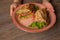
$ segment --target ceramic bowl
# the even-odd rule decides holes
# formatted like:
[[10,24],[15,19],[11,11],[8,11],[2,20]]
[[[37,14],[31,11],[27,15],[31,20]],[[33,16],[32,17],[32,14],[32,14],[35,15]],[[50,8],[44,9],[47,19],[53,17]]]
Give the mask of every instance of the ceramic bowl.
[[[17,27],[22,30],[27,32],[34,33],[43,32],[51,28],[51,26],[52,28],[56,21],[56,15],[55,15],[54,11],[49,10],[49,16],[50,14],[49,18],[50,16],[50,22],[48,26],[44,28],[40,29],[30,29],[23,26],[25,25],[19,24],[19,23],[15,17],[15,15],[16,11],[24,5],[25,5],[30,3],[26,3],[27,4],[18,5],[20,6],[16,8],[12,15],[12,18],[13,22],[16,26]],[[34,4],[37,5],[41,7],[46,7],[42,4],[38,3],[32,3],[30,4]]]

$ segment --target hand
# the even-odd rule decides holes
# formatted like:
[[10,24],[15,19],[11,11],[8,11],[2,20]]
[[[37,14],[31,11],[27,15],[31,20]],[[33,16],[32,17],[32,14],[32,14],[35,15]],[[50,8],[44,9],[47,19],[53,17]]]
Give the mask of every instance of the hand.
[[53,6],[52,6],[50,2],[46,1],[44,1],[43,4],[44,5],[46,6],[48,11],[54,12]]
[[17,8],[18,5],[16,3],[12,3],[14,4],[11,4],[10,9],[10,15],[12,16],[13,11]]

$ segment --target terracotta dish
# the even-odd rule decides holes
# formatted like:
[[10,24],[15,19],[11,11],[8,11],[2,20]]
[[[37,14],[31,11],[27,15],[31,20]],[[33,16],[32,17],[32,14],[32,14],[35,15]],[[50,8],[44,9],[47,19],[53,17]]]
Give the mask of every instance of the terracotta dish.
[[[37,21],[37,19],[36,20],[32,18],[32,16],[30,16],[31,18],[26,20],[24,19],[25,22],[23,22],[23,19],[18,19],[18,17],[16,16],[16,12],[20,9],[23,8],[25,9],[24,6],[29,4],[33,4],[39,7],[39,9],[43,9],[47,7],[42,4],[39,3],[26,3],[26,4],[19,5],[20,6],[15,9],[15,11],[13,12],[13,14],[12,14],[12,20],[13,20],[13,22],[16,26],[17,27],[22,30],[27,32],[30,32],[30,33],[37,33],[37,32],[42,32],[45,31],[51,28],[51,27],[53,27],[54,24],[55,24],[56,21],[56,16],[55,14],[54,11],[48,10],[46,9],[48,11],[48,15],[47,16],[49,16],[49,18],[47,20],[49,20],[48,25],[42,28],[39,27],[39,29],[36,28],[30,28],[27,26],[27,23],[29,25],[29,21],[31,23],[31,22],[34,22]],[[46,20],[41,17],[40,17],[41,19],[38,20],[42,20],[47,23]],[[33,9],[31,9],[33,12],[36,13],[33,11]],[[30,5],[30,8],[29,9],[31,8],[31,5]],[[21,20],[22,22],[20,23]],[[45,15],[45,13],[43,15]],[[32,14],[34,16],[34,14]],[[39,15],[37,17],[39,17]],[[26,13],[24,14],[25,15]],[[17,20],[20,20],[20,21]],[[25,11],[25,12],[27,12]],[[27,10],[27,9],[26,9]],[[20,10],[21,11],[21,10]],[[29,10],[28,10],[29,11]],[[36,11],[36,10],[35,10]],[[41,12],[41,11],[40,11]],[[37,13],[37,12],[36,12]]]

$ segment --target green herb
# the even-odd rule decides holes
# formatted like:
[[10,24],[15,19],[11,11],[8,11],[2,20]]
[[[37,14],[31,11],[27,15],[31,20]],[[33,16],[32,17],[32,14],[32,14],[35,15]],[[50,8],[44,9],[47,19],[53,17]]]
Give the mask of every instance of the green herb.
[[45,22],[36,22],[36,24],[38,28],[39,29],[40,29],[47,25]]
[[36,11],[40,8],[39,7],[34,5],[34,9],[33,7],[34,11]]
[[36,12],[39,8],[37,5],[33,4],[29,4],[29,9],[32,11]]
[[41,30],[42,26],[40,22],[36,22],[36,24],[39,30],[40,28]]
[[34,27],[36,26],[36,22],[34,22],[29,26]]
[[22,16],[19,18],[26,18],[28,16]]
[[44,26],[48,24],[46,22],[42,22],[40,23]]
[[45,26],[47,26],[47,23],[43,22],[34,22],[29,26],[34,27],[38,27],[38,29],[40,29],[44,27]]

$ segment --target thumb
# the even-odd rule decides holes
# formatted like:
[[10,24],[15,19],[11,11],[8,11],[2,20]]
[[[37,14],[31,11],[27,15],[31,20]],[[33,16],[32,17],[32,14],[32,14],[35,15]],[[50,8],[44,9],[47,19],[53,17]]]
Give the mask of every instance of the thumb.
[[53,12],[54,12],[54,9],[51,3],[47,2],[43,3],[43,6],[44,4],[47,8],[49,10]]
[[10,14],[12,17],[12,14],[17,7],[17,5],[16,4],[12,4],[10,7]]

